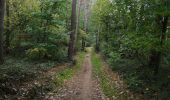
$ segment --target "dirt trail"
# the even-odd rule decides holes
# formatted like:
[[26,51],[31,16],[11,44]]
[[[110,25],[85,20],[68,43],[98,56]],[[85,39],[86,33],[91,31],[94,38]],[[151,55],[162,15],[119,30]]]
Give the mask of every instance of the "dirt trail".
[[67,82],[66,83],[64,87],[57,92],[55,96],[52,96],[52,98],[47,100],[104,100],[104,96],[100,88],[99,84],[95,78],[96,77],[93,77],[92,73],[91,56],[89,53],[85,56],[84,64],[83,62],[82,68],[72,79]]

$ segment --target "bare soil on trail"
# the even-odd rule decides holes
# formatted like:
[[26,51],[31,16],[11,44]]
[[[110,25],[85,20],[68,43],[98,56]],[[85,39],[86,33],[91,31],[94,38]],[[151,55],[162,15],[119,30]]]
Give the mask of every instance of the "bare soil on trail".
[[80,71],[70,80],[65,83],[64,87],[59,90],[58,91],[56,94],[51,94],[51,98],[50,96],[47,100],[104,100],[105,98],[104,99],[104,94],[102,92],[100,88],[99,83],[92,74],[91,56],[90,53],[89,55],[88,53],[85,57],[84,64],[83,62],[82,67]]

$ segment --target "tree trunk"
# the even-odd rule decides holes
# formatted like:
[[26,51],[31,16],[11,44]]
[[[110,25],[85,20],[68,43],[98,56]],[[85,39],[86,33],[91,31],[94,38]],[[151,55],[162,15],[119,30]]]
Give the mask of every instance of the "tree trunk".
[[70,30],[69,29],[69,10],[68,6],[69,2],[70,1],[66,0],[66,29]]
[[96,52],[99,52],[100,50],[99,38],[100,36],[100,26],[99,24],[98,32],[96,34]]
[[[153,68],[154,68],[154,75],[157,75],[158,74],[161,61],[162,53],[161,51],[157,52],[159,51],[152,50],[151,53],[149,61],[149,66]],[[162,47],[166,39],[166,34],[168,22],[168,17],[167,16],[161,17],[163,16],[158,16],[157,23],[158,21],[157,25],[158,24],[161,34],[159,35],[160,41],[160,43],[161,47]]]
[[85,45],[86,47],[84,36],[82,39],[82,51],[85,50]]
[[87,32],[87,0],[84,0],[84,31]]
[[[81,0],[79,0],[78,7],[78,11],[77,20],[76,24],[77,22],[76,31],[76,40],[75,38],[76,42],[77,43],[78,43],[79,33],[79,27],[80,23],[79,25],[80,19],[80,14],[81,4]],[[75,52],[75,55],[78,50],[78,46],[77,48],[78,44],[75,45],[77,45],[74,52]]]
[[5,0],[0,0],[0,64],[3,64],[4,61],[3,56],[3,39],[4,25],[4,18],[5,4]]
[[6,42],[5,48],[6,46],[5,50],[7,54],[9,54],[10,40],[10,17],[9,4],[9,0],[6,0],[6,14],[7,20],[6,24],[7,22],[6,27],[6,35],[5,44]]
[[68,53],[68,58],[73,61],[74,52],[75,48],[75,41],[76,27],[76,4],[77,0],[72,0],[72,9],[71,22],[71,31],[69,44]]
[[161,60],[161,52],[158,52],[154,50],[152,51],[151,52],[149,63],[149,65],[152,69],[153,67],[154,73],[154,75],[157,75],[158,73]]

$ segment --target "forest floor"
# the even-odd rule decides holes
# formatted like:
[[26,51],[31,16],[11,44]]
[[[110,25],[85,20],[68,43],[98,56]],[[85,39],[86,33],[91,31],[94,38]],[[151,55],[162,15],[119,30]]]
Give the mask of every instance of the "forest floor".
[[80,68],[70,79],[66,80],[65,81],[62,86],[53,92],[48,93],[45,97],[45,100],[147,100],[147,99],[142,97],[141,95],[132,93],[128,90],[126,85],[120,77],[122,77],[117,73],[112,71],[108,66],[102,59],[99,55],[99,54],[94,53],[91,49],[90,52],[86,53],[86,54],[83,61],[80,64]]
[[101,89],[99,83],[95,77],[93,77],[92,69],[91,58],[91,54],[89,53],[87,53],[85,57],[84,61],[80,70],[72,79],[67,81],[62,88],[58,90],[56,94],[52,94],[46,97],[47,100],[104,100],[105,98],[104,94],[103,94]]
[[[146,100],[148,99],[142,97],[141,95],[130,92],[127,88],[126,83],[124,83],[121,77],[117,72],[113,72],[106,62],[104,61],[100,55],[92,51],[92,48],[87,48],[86,53],[82,52],[78,53],[76,57],[76,65],[73,66],[68,63],[66,64],[56,65],[56,67],[49,68],[48,70],[39,72],[36,78],[32,78],[32,80],[29,80],[24,82],[14,83],[14,81],[10,81],[9,83],[13,83],[12,87],[6,86],[7,87],[11,90],[11,88],[15,87],[15,93],[11,94],[4,93],[2,98],[0,95],[0,100],[6,100],[6,99],[10,100],[14,99],[19,100],[24,100],[26,99],[31,100],[35,99],[36,100]],[[5,86],[4,89],[6,90]]]
[[[12,80],[8,82],[5,83],[3,88],[0,84],[0,93],[3,93],[1,94],[0,95],[0,100],[17,100],[34,99],[42,99],[44,94],[45,94],[55,87],[55,85],[52,81],[56,73],[58,73],[64,70],[68,65],[67,63],[65,64],[57,65],[52,68],[47,69],[49,70],[37,72],[40,75],[34,76],[26,76],[29,77],[33,78],[31,79],[27,79],[27,81],[24,77],[25,80],[24,81],[16,80],[17,81]],[[7,87],[6,85],[7,83]]]

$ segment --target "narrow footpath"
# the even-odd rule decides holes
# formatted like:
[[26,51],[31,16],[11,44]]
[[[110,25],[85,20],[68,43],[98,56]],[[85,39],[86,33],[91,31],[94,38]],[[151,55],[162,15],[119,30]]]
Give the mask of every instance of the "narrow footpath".
[[86,54],[84,62],[82,65],[82,67],[80,71],[70,80],[65,83],[64,87],[57,92],[54,97],[50,99],[55,100],[105,100],[104,95],[101,90],[98,82],[92,74],[92,71],[91,56],[89,52],[88,54]]

